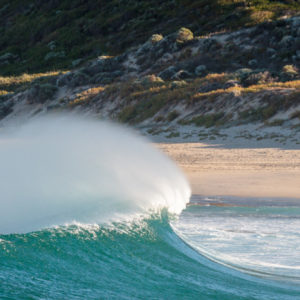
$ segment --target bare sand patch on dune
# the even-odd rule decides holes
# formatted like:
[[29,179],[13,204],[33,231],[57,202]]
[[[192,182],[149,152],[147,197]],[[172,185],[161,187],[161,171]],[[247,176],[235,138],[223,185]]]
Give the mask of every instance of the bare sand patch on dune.
[[179,165],[183,169],[189,180],[194,194],[205,195],[209,196],[214,195],[252,197],[275,197],[300,198],[300,150],[291,150],[279,148],[249,148],[229,149],[201,143],[161,143],[156,145]]

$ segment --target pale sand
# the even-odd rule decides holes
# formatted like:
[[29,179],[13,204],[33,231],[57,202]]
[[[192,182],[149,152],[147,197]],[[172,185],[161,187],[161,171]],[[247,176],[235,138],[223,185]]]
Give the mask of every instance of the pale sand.
[[228,149],[215,147],[200,143],[181,143],[167,144],[161,143],[155,145],[169,156],[182,168],[190,182],[193,194],[205,195],[210,196],[214,195],[250,197],[261,197],[300,198],[300,150],[288,150],[273,148],[266,148],[252,149],[248,148],[240,149]]

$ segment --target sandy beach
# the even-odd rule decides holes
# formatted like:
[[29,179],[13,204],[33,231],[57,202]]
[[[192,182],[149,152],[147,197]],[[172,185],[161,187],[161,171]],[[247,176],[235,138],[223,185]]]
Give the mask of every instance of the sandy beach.
[[267,144],[266,147],[254,148],[231,148],[224,146],[212,145],[201,143],[159,143],[155,145],[174,160],[182,169],[190,182],[193,194],[208,196],[227,196],[250,197],[300,198],[300,150],[295,149],[291,150],[287,148],[269,148]]

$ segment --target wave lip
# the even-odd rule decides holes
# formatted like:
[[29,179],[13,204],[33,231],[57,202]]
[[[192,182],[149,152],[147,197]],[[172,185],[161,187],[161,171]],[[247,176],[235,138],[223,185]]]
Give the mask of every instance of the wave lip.
[[165,207],[172,213],[180,213],[190,198],[190,189],[187,181],[173,162],[156,149],[147,141],[135,133],[114,124],[66,115],[42,117],[31,121],[19,128],[5,132],[0,137],[0,188],[1,194],[0,233],[16,233],[32,231],[51,226],[75,222],[86,223],[98,223],[116,221],[152,211],[157,211]]

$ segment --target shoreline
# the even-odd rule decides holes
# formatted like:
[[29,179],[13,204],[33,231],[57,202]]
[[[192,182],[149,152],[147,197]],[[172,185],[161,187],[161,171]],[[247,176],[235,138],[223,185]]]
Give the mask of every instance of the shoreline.
[[246,145],[242,148],[226,148],[203,143],[186,143],[178,142],[176,143],[155,143],[155,146],[162,151],[173,160],[182,169],[190,183],[192,190],[192,194],[203,196],[227,196],[253,198],[251,197],[300,199],[300,150],[296,149],[291,150],[281,148],[270,148],[266,143],[265,147],[251,148]]
[[247,197],[225,196],[204,196],[193,194],[191,197],[190,201],[186,206],[199,206],[206,207],[210,206],[217,207],[246,207],[250,208],[265,207],[276,207],[278,208],[283,207],[287,207],[300,208],[300,198],[291,198],[283,197],[285,198],[275,197]]

